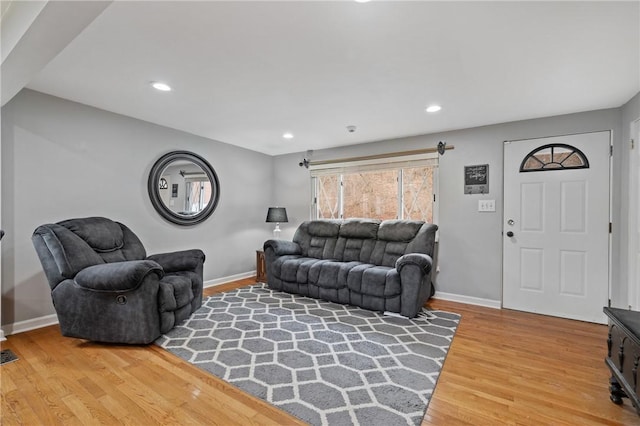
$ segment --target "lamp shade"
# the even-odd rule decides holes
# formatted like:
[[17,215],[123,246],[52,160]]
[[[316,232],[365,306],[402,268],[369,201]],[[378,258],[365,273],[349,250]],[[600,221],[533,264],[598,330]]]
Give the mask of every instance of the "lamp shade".
[[282,207],[269,207],[267,215],[266,222],[286,223],[288,220],[286,209]]

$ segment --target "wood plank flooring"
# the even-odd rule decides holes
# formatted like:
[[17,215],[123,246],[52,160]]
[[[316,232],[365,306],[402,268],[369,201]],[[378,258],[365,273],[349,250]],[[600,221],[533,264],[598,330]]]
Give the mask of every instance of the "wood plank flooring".
[[[640,425],[640,419],[627,399],[622,407],[610,403],[608,395],[608,371],[604,363],[607,330],[605,326],[506,310],[498,310],[437,300],[428,303],[431,308],[459,313],[463,316],[422,425]],[[295,425],[303,423],[287,414],[198,369],[154,345],[144,346],[102,345],[60,336],[57,325],[10,336],[1,349],[11,348],[21,359],[0,367],[2,425],[259,425],[264,424]],[[254,283],[253,278],[206,289],[206,295]]]

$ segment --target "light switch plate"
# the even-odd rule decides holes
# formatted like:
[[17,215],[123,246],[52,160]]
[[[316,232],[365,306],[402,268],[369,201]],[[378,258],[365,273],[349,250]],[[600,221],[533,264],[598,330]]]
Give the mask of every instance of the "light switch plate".
[[478,200],[478,211],[481,212],[495,212],[496,210],[495,204],[495,200],[488,200],[484,199],[486,200]]

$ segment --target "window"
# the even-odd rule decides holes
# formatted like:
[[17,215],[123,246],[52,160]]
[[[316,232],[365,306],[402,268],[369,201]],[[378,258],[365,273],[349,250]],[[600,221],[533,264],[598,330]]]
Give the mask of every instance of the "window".
[[429,156],[429,158],[410,161],[402,161],[394,163],[363,164],[344,164],[325,169],[311,169],[313,197],[312,217],[322,219],[337,219],[348,218],[399,219],[422,220],[433,224],[436,220],[434,208],[437,178],[437,157]]
[[398,207],[397,203],[398,193],[397,172],[394,170],[383,170],[381,171],[372,171],[352,173],[346,173],[342,175],[342,217],[346,218],[353,217],[380,219],[396,218]]
[[587,158],[579,149],[569,145],[563,144],[552,144],[539,147],[528,154],[523,160],[520,167],[520,172],[548,171],[553,170],[572,169],[589,168],[589,163]]
[[190,179],[186,181],[185,214],[194,214],[203,210],[206,206],[211,198],[212,189],[210,180],[192,180]]

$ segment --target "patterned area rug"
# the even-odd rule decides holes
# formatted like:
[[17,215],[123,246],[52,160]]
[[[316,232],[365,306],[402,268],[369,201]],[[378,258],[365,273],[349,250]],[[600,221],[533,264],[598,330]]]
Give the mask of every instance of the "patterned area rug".
[[157,340],[156,344],[239,388],[272,404],[313,425],[420,425],[459,321],[460,315],[439,311],[429,311],[430,318],[411,319],[385,316],[380,313],[270,290],[263,283],[208,297],[192,317]]

